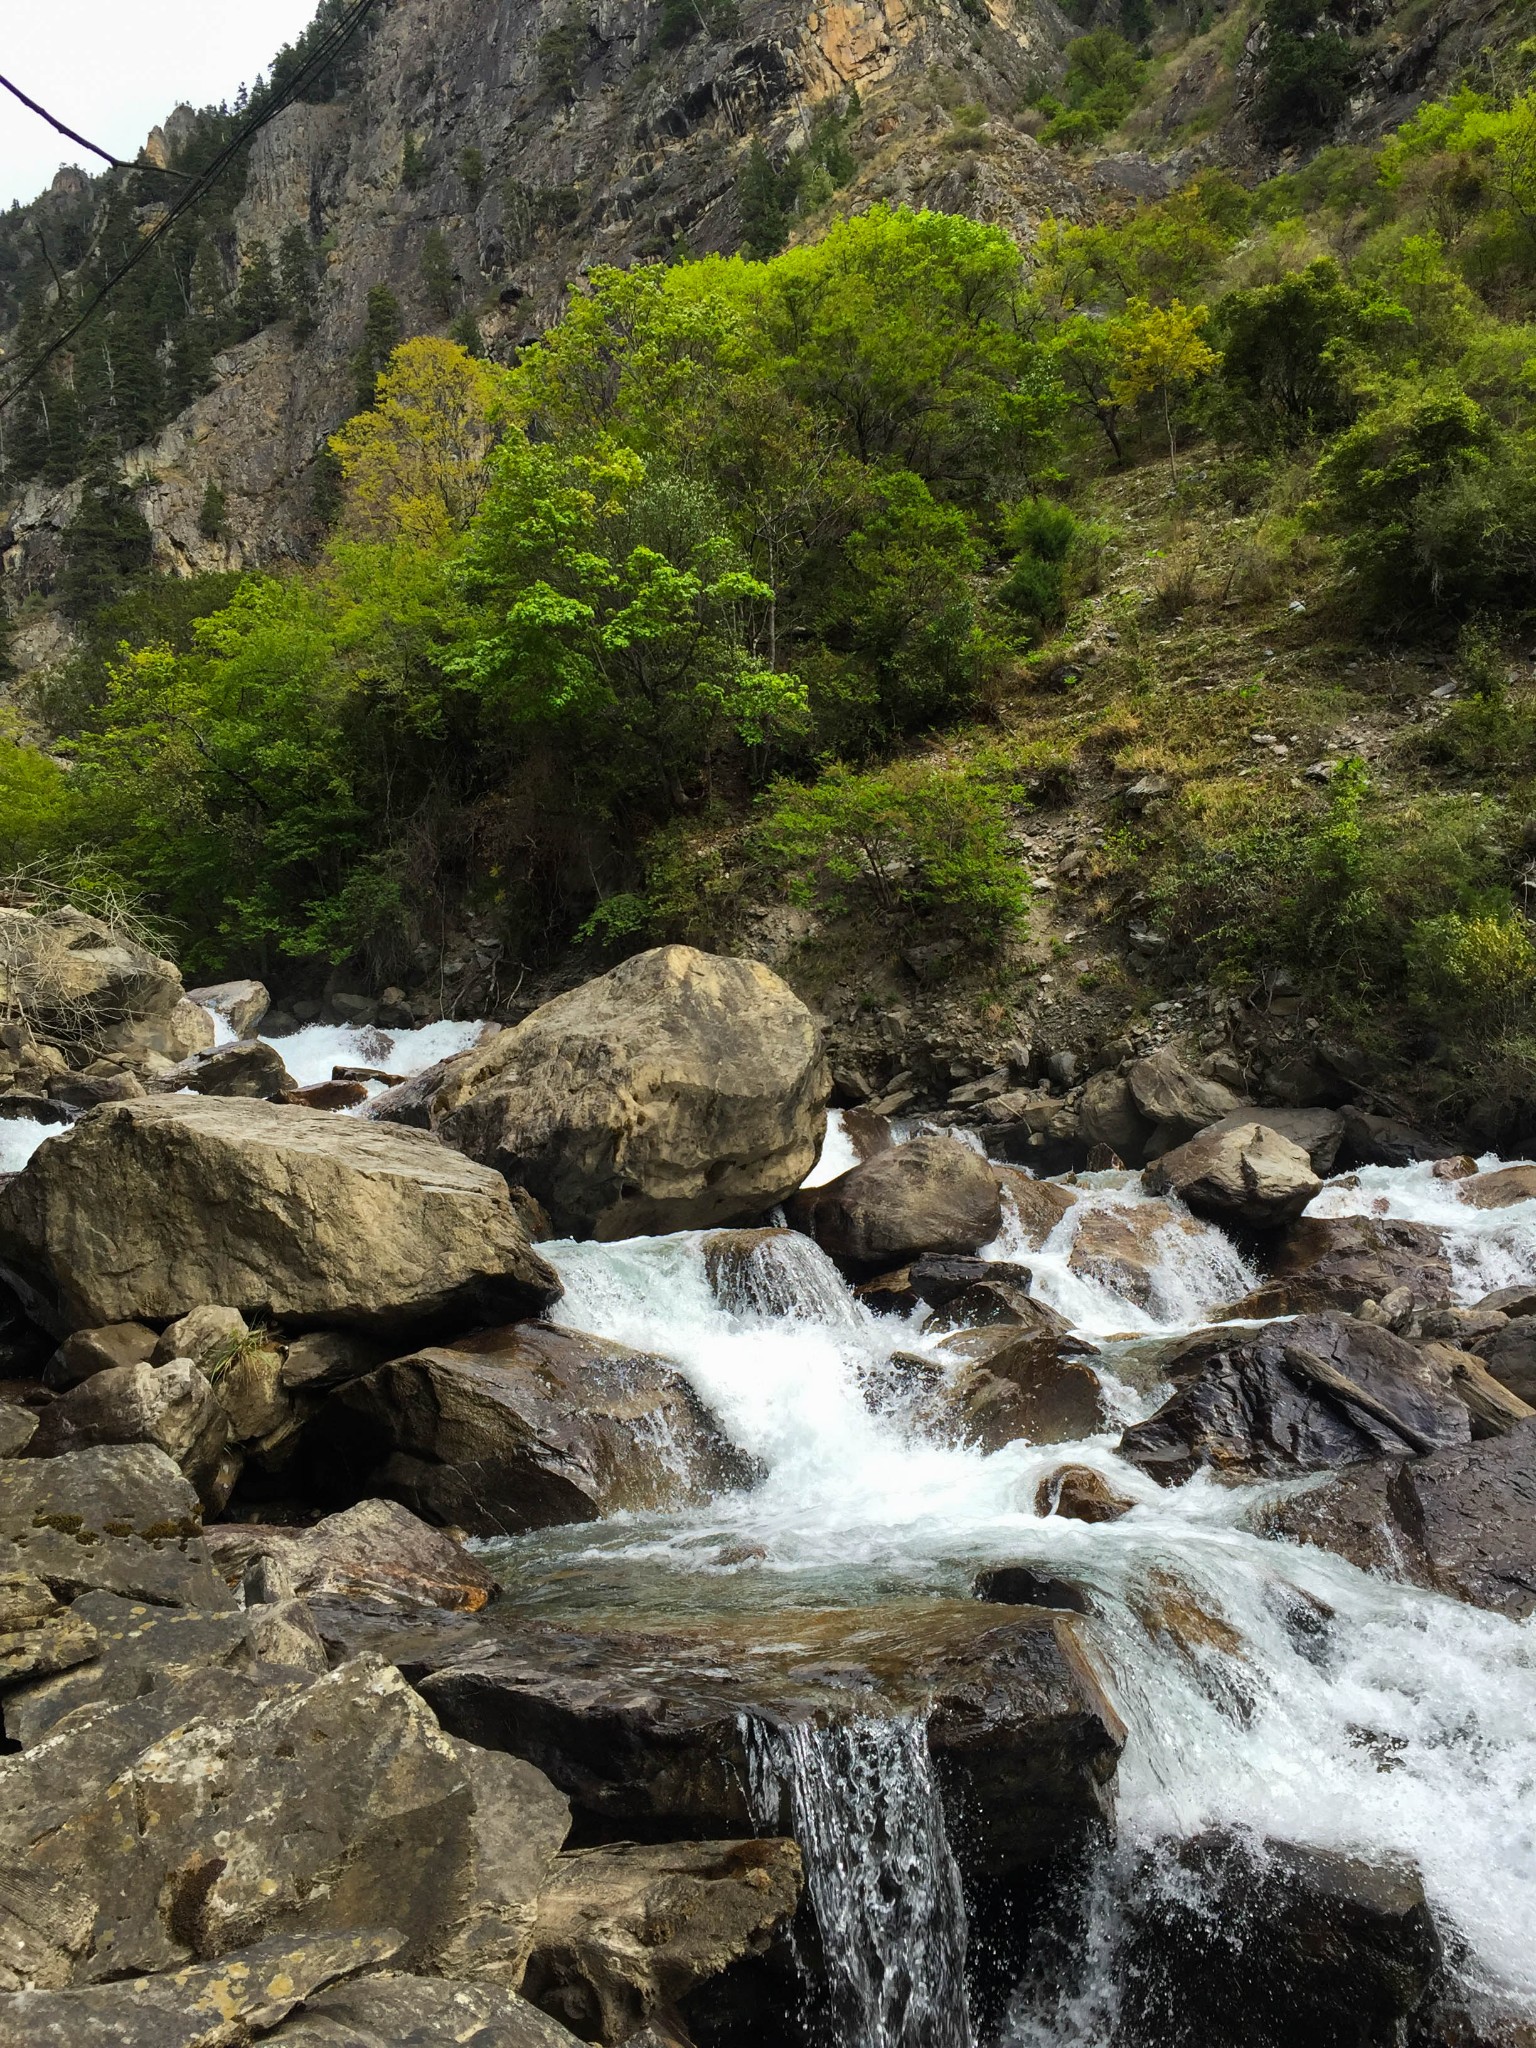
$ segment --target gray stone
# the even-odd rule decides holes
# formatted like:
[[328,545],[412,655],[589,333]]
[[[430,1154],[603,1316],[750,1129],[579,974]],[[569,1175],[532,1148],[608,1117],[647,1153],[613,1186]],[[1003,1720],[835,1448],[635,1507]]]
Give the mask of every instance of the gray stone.
[[268,2039],[284,2048],[579,2048],[574,2036],[542,2011],[508,1991],[486,1985],[381,1972],[329,1988],[306,2000],[303,2014],[286,2020]]
[[885,1267],[924,1253],[973,1253],[996,1236],[1003,1220],[997,1182],[991,1165],[967,1145],[949,1137],[923,1137],[879,1155],[801,1197],[805,1226],[827,1253],[856,1265]]
[[214,1011],[223,1018],[238,1039],[247,1039],[254,1035],[270,1008],[271,998],[265,986],[257,980],[245,979],[194,988],[186,991],[188,999]]
[[1456,1157],[1461,1149],[1427,1136],[1402,1121],[1346,1105],[1342,1112],[1345,1128],[1345,1156],[1350,1164],[1401,1166]]
[[222,1457],[230,1438],[229,1419],[205,1376],[188,1359],[174,1359],[163,1366],[139,1365],[113,1367],[92,1376],[44,1409],[32,1448],[36,1455],[51,1457],[99,1445],[154,1444],[166,1454],[197,1490],[206,1507],[221,1506],[216,1492]]
[[0,1402],[0,1458],[18,1457],[27,1450],[36,1432],[38,1420],[37,1411],[7,1400]]
[[473,1612],[483,1608],[497,1591],[497,1582],[480,1563],[441,1530],[432,1528],[395,1501],[372,1499],[327,1517],[308,1528],[244,1523],[215,1524],[205,1536],[212,1559],[232,1585],[240,1580],[253,1557],[266,1554],[283,1565],[295,1593],[383,1598]]
[[1483,1363],[1491,1376],[1528,1405],[1536,1406],[1536,1314],[1524,1314],[1491,1333],[1473,1339],[1468,1346]]
[[296,1086],[277,1049],[254,1037],[195,1053],[156,1077],[155,1091],[169,1093],[185,1089],[201,1095],[262,1100],[277,1100]]
[[1207,1128],[1207,1135],[1257,1123],[1297,1146],[1308,1155],[1314,1173],[1325,1179],[1332,1171],[1344,1136],[1344,1122],[1340,1112],[1329,1108],[1245,1107],[1220,1118]]
[[570,1803],[542,1772],[520,1758],[460,1741],[454,1748],[473,1792],[473,1810],[470,1820],[471,1867],[456,1920],[433,1944],[431,1963],[435,1974],[499,1984],[512,1991],[522,1988],[540,1903],[570,1828]]
[[1130,1063],[1125,1076],[1137,1110],[1153,1128],[1153,1139],[1162,1150],[1181,1144],[1212,1123],[1245,1106],[1241,1098],[1218,1081],[1191,1071],[1166,1047]]
[[1152,1194],[1173,1193],[1193,1212],[1221,1223],[1271,1231],[1295,1220],[1322,1187],[1305,1150],[1259,1121],[1233,1124],[1224,1130],[1208,1129],[1159,1156],[1143,1173],[1143,1184]]
[[155,1603],[227,1609],[233,1604],[228,1589],[211,1567],[201,1537],[201,1516],[196,1492],[164,1452],[148,1444],[87,1449],[48,1459],[21,1458],[0,1462],[0,1568],[30,1571],[64,1600],[95,1589]]
[[1398,1289],[1405,1289],[1412,1307],[1433,1310],[1449,1303],[1452,1276],[1442,1233],[1430,1226],[1380,1217],[1303,1217],[1289,1228],[1270,1258],[1271,1278],[1225,1312],[1233,1317],[1257,1317],[1337,1311],[1356,1312],[1368,1301],[1379,1302]]
[[[44,1369],[44,1383],[55,1390],[67,1390],[106,1369],[143,1363],[151,1359],[157,1348],[157,1334],[144,1323],[124,1322],[98,1328],[77,1330],[65,1339]],[[165,1357],[181,1355],[172,1350]]]
[[1083,1139],[1089,1146],[1101,1146],[1127,1164],[1139,1164],[1146,1155],[1146,1148],[1155,1124],[1141,1112],[1128,1080],[1111,1068],[1092,1075],[1086,1083],[1080,1109],[1080,1122]]
[[[46,1679],[95,1657],[100,1651],[100,1636],[87,1618],[63,1607],[46,1585],[27,1571],[0,1571],[0,1690],[7,1690],[33,1680]],[[7,1708],[7,1730],[11,1735],[10,1712]]]

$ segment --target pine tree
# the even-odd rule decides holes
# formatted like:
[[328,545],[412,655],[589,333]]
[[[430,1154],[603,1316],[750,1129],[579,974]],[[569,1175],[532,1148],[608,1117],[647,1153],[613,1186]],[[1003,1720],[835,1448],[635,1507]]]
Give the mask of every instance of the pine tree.
[[761,261],[779,252],[787,242],[788,222],[782,196],[782,182],[760,138],[754,138],[737,185],[738,215],[743,249],[750,256]]
[[198,531],[206,539],[217,542],[226,539],[228,532],[226,499],[221,487],[215,479],[210,478],[206,485],[198,517]]
[[423,145],[414,134],[407,133],[403,149],[401,176],[401,183],[406,190],[414,192],[426,181],[430,171],[430,161]]
[[242,338],[248,338],[272,323],[281,311],[278,281],[270,249],[264,241],[257,241],[243,261],[235,305],[235,315]]
[[450,331],[451,339],[472,356],[481,357],[485,349],[478,322],[472,310],[466,306],[459,314]]
[[477,207],[485,185],[485,162],[483,153],[478,147],[468,146],[460,152],[457,162],[457,169],[466,189],[471,207]]
[[421,260],[421,272],[429,303],[442,319],[446,320],[452,311],[454,296],[454,271],[452,257],[446,239],[440,229],[434,227],[428,232],[423,245]]
[[278,295],[283,314],[292,321],[296,340],[304,341],[313,333],[317,324],[318,277],[315,252],[305,228],[295,223],[286,230],[279,246],[278,261]]
[[358,411],[369,410],[374,403],[376,379],[402,337],[403,327],[398,300],[388,286],[379,284],[369,290],[362,342],[352,359]]
[[108,472],[98,471],[86,480],[78,510],[61,537],[65,565],[56,587],[65,612],[74,619],[85,620],[120,593],[124,582],[149,568],[152,549],[151,532],[126,483]]

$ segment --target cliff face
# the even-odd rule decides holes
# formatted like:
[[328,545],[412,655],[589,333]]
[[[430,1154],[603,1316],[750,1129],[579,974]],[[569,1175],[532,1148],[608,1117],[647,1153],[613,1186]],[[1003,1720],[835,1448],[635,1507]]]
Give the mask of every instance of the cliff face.
[[[781,156],[856,87],[861,104],[852,139],[858,170],[838,204],[885,198],[996,219],[1024,234],[1046,210],[1082,218],[1105,181],[1030,140],[1010,118],[1075,30],[1050,0],[843,0],[807,10],[789,0],[745,0],[727,34],[720,10],[690,21],[677,47],[662,40],[670,9],[651,0],[392,0],[366,40],[359,79],[331,103],[291,105],[256,138],[235,222],[236,262],[302,226],[324,256],[316,325],[301,341],[282,319],[216,358],[212,388],[123,464],[152,529],[157,566],[176,573],[268,563],[308,553],[318,537],[315,456],[356,403],[353,368],[371,286],[387,284],[400,302],[405,333],[441,330],[468,311],[492,354],[505,359],[552,321],[587,266],[665,256],[681,243],[696,253],[737,247],[736,181],[754,135]],[[33,483],[4,510],[12,599],[49,588],[79,486]],[[210,479],[225,493],[225,537],[200,533],[198,513]],[[947,109],[965,101],[995,117],[969,145],[959,139]],[[452,284],[429,286],[422,259],[434,230],[448,253]],[[44,654],[45,629],[24,622],[17,647],[24,662]]]

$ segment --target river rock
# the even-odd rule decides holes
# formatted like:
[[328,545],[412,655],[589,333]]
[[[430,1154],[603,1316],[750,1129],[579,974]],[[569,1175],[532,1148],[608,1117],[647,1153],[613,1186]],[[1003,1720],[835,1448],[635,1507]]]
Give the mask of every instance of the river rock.
[[49,1459],[27,1458],[0,1461],[0,1569],[25,1570],[45,1582],[59,1599],[69,1600],[94,1588],[150,1602],[225,1609],[233,1605],[228,1590],[212,1568],[201,1539],[201,1512],[195,1491],[165,1452],[146,1443],[81,1450]]
[[54,1743],[0,1761],[0,1852],[9,1861],[24,1848],[33,1922],[50,1930],[51,1982],[85,1982],[178,1968],[270,1936],[394,1927],[403,1937],[401,1960],[427,1962],[464,1910],[474,1884],[473,1790],[461,1759],[422,1701],[392,1668],[361,1657],[326,1675],[265,1696],[240,1717],[181,1722],[101,1781],[94,1766],[65,1785],[61,1765],[91,1756],[92,1718],[76,1713]]
[[[230,1953],[217,1962],[106,1984],[52,1991],[26,1991],[0,1998],[0,2048],[240,2048],[255,2037],[272,2038],[268,2031],[301,2004],[308,2010],[325,1985],[374,1968],[400,1948],[399,1936],[383,1931],[292,1940],[280,1938]],[[344,2036],[326,2035],[326,2048],[353,2048]]]
[[620,2045],[655,2019],[672,2019],[691,1990],[745,1958],[763,1953],[795,1910],[801,1887],[801,1854],[793,1840],[757,1840],[652,1844],[622,1843],[567,1853],[557,1859],[540,1900],[523,1994],[572,2028],[581,2039]]
[[239,1041],[252,1038],[272,1005],[270,994],[261,982],[249,978],[194,988],[186,991],[188,999],[221,1016]]
[[1518,1317],[1492,1333],[1473,1339],[1468,1347],[1482,1361],[1490,1375],[1522,1401],[1536,1408],[1536,1313]]
[[1345,1129],[1343,1159],[1347,1164],[1398,1167],[1456,1157],[1460,1148],[1429,1137],[1403,1121],[1347,1105],[1341,1112]]
[[426,1131],[433,1128],[434,1106],[452,1076],[472,1067],[481,1048],[475,1047],[450,1056],[395,1084],[369,1099],[364,1114],[367,1119],[397,1124]]
[[98,1445],[153,1444],[165,1453],[193,1485],[206,1508],[222,1507],[218,1481],[230,1431],[228,1415],[205,1377],[188,1359],[175,1359],[163,1366],[137,1365],[112,1367],[96,1374],[50,1404],[42,1413],[32,1454],[48,1458]]
[[1098,1376],[1081,1358],[1069,1355],[1073,1341],[1048,1334],[1020,1333],[1006,1327],[962,1332],[942,1340],[940,1356],[959,1362],[926,1403],[934,1422],[975,1448],[991,1453],[1014,1441],[1049,1444],[1077,1441],[1109,1428],[1109,1417]]
[[[417,1681],[445,1726],[475,1742],[525,1756],[567,1793],[582,1824],[601,1833],[709,1837],[760,1833],[761,1820],[748,1799],[747,1723],[822,1725],[828,1718],[922,1715],[958,1857],[980,1871],[1001,1873],[1042,1862],[1107,1818],[1123,1731],[1066,1619],[1041,1615],[998,1616],[973,1602],[920,1602],[873,1609],[794,1613],[792,1630],[782,1614],[721,1618],[709,1626],[643,1633],[588,1631],[538,1621],[512,1622],[479,1647],[454,1652],[448,1636],[444,1661]],[[430,1663],[430,1648],[417,1636],[411,1654]],[[353,1640],[369,1639],[365,1621]],[[774,1832],[789,1832],[785,1813]]]
[[1429,1994],[1441,1963],[1441,1943],[1417,1873],[1403,1864],[1367,1863],[1333,1851],[1212,1832],[1143,1859],[1126,1891],[1130,1938],[1119,1960],[1121,2037],[1133,2048],[1380,2048],[1395,2048]]
[[994,1166],[993,1170],[1006,1208],[1012,1207],[1027,1246],[1032,1249],[1041,1248],[1064,1216],[1078,1203],[1077,1192],[1054,1181],[1040,1179],[1016,1167]]
[[1219,1119],[1207,1128],[1205,1135],[1243,1128],[1256,1123],[1296,1146],[1308,1155],[1313,1172],[1324,1179],[1332,1172],[1344,1136],[1344,1121],[1339,1111],[1325,1108],[1245,1107]]
[[922,1137],[875,1157],[805,1195],[805,1226],[826,1252],[859,1267],[888,1267],[923,1253],[974,1253],[998,1235],[1003,1216],[997,1184],[991,1165],[970,1147],[950,1137]]
[[155,1091],[169,1094],[185,1089],[204,1095],[274,1101],[296,1087],[278,1050],[255,1038],[200,1051],[155,1077]]
[[723,1309],[738,1315],[823,1318],[834,1323],[847,1320],[849,1312],[848,1290],[841,1274],[822,1250],[799,1231],[784,1228],[714,1231],[703,1242],[705,1269],[713,1292]]
[[[0,1007],[44,1028],[46,1035],[68,1043],[99,1044],[115,1025],[166,1019],[184,999],[180,975],[173,963],[155,955],[106,922],[68,905],[38,915],[22,909],[0,907]],[[210,1044],[213,1025],[205,1017]]]
[[[101,1647],[99,1635],[88,1619],[61,1604],[46,1584],[27,1571],[0,1570],[0,1691],[8,1691],[29,1681],[49,1678],[97,1656]],[[7,1733],[14,1736],[7,1717]]]
[[1066,1319],[1046,1303],[1028,1294],[1027,1283],[991,1278],[979,1281],[951,1297],[931,1314],[925,1327],[930,1331],[954,1331],[1010,1326],[1015,1333],[1026,1332],[1061,1337],[1070,1329]]
[[451,1144],[498,1170],[543,1202],[559,1234],[611,1238],[750,1220],[785,1199],[810,1172],[822,1144],[830,1080],[817,1021],[782,980],[761,964],[669,945],[636,955],[610,973],[551,1001],[448,1074],[434,1101],[434,1128]]
[[20,1456],[29,1446],[36,1432],[38,1421],[37,1413],[29,1407],[0,1393],[0,1459]]
[[1127,1207],[1086,1207],[1082,1211],[1068,1259],[1069,1267],[1141,1307],[1151,1306],[1156,1290],[1157,1269],[1166,1248],[1167,1235],[1175,1233],[1194,1238],[1200,1235],[1200,1226],[1186,1213],[1162,1198],[1151,1198]]
[[1128,1080],[1113,1069],[1106,1069],[1088,1078],[1080,1107],[1080,1132],[1088,1145],[1100,1147],[1123,1163],[1140,1163],[1144,1158],[1155,1124],[1140,1111]]
[[1196,1214],[1223,1223],[1270,1231],[1295,1220],[1322,1186],[1306,1151],[1259,1121],[1206,1130],[1162,1155],[1143,1172],[1143,1185],[1153,1194],[1174,1193]]
[[396,1973],[360,1975],[305,1999],[303,2013],[287,2020],[266,2039],[285,2048],[580,2048],[575,2038],[555,2020],[512,1992],[480,1983]]
[[1433,1309],[1449,1303],[1452,1277],[1442,1234],[1431,1226],[1377,1217],[1304,1217],[1291,1226],[1270,1258],[1271,1278],[1224,1313],[1249,1318],[1339,1310],[1353,1312],[1402,1288],[1415,1308]]
[[455,1740],[453,1747],[474,1796],[469,1835],[471,1854],[463,1895],[446,1930],[433,1940],[432,1967],[436,1973],[521,1989],[532,1945],[541,1897],[550,1881],[570,1827],[570,1803],[540,1770],[516,1756]]
[[484,1320],[543,1307],[560,1293],[558,1277],[528,1245],[500,1177],[421,1134],[257,1102],[175,1095],[98,1109],[36,1153],[23,1172],[0,1188],[0,1260],[29,1274],[37,1317],[62,1331],[130,1319],[169,1320],[210,1301],[283,1319],[397,1332],[454,1320]]
[[232,1586],[239,1583],[251,1560],[266,1553],[279,1559],[296,1593],[370,1597],[429,1604],[473,1613],[484,1607],[497,1591],[496,1580],[463,1547],[395,1502],[371,1498],[306,1528],[250,1523],[215,1524],[205,1538],[213,1562]]
[[311,1395],[329,1392],[385,1362],[386,1348],[378,1340],[354,1331],[318,1331],[292,1336],[285,1342],[280,1384],[293,1395]]
[[1484,1210],[1505,1208],[1524,1201],[1536,1201],[1536,1164],[1517,1164],[1479,1173],[1459,1181],[1456,1191],[1460,1200],[1476,1208]]
[[697,1504],[719,1489],[749,1483],[754,1468],[726,1439],[685,1378],[669,1362],[581,1332],[530,1323],[485,1332],[393,1361],[337,1391],[305,1434],[318,1482],[334,1490],[399,1498],[416,1513],[484,1537],[632,1511]]
[[1003,1565],[986,1568],[977,1575],[973,1585],[973,1598],[996,1604],[1038,1607],[1085,1614],[1091,1612],[1091,1600],[1087,1589],[1076,1581],[1049,1574],[1032,1565]]
[[1055,1515],[1092,1524],[1114,1521],[1131,1511],[1135,1501],[1120,1492],[1100,1473],[1091,1467],[1070,1465],[1058,1469],[1040,1481],[1035,1497],[1035,1511],[1040,1516]]
[[205,1374],[214,1371],[226,1364],[231,1355],[245,1344],[251,1333],[246,1321],[237,1309],[217,1304],[208,1304],[193,1310],[168,1325],[157,1339],[150,1361],[158,1365],[178,1357],[191,1359]]
[[1536,1315],[1536,1283],[1525,1282],[1494,1290],[1482,1298],[1476,1306],[1483,1310],[1501,1312],[1512,1321]]
[[1128,1065],[1125,1077],[1137,1110],[1151,1127],[1141,1157],[1150,1160],[1183,1143],[1217,1120],[1244,1107],[1244,1099],[1218,1081],[1189,1070],[1169,1048],[1163,1048]]
[[1470,1441],[1468,1409],[1419,1349],[1379,1327],[1338,1315],[1318,1315],[1255,1329],[1200,1332],[1166,1366],[1179,1389],[1156,1414],[1123,1433],[1120,1454],[1163,1484],[1180,1484],[1202,1465],[1233,1476],[1269,1476],[1344,1465],[1404,1452],[1422,1453]]
[[[156,1332],[144,1323],[128,1322],[75,1331],[66,1338],[44,1367],[44,1383],[53,1389],[65,1392],[104,1370],[146,1363],[154,1357],[159,1341]],[[165,1357],[184,1355],[172,1349]]]

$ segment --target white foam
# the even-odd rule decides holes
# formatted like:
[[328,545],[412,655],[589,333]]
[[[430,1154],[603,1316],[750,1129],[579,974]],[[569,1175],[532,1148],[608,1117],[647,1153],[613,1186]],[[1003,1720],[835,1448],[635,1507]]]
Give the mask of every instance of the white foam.
[[0,1119],[0,1175],[18,1173],[42,1144],[70,1127],[66,1124],[42,1123],[24,1118]]
[[[1462,1199],[1459,1181],[1435,1178],[1430,1163],[1401,1168],[1366,1167],[1327,1184],[1306,1210],[1309,1216],[1373,1216],[1424,1224],[1445,1232],[1456,1301],[1470,1305],[1497,1288],[1526,1282],[1536,1275],[1536,1199],[1501,1208],[1478,1210]],[[1488,1153],[1477,1162],[1481,1171],[1524,1161],[1502,1161]]]
[[[481,1021],[444,1021],[411,1030],[390,1031],[372,1027],[309,1025],[292,1034],[267,1041],[280,1053],[289,1072],[300,1087],[330,1080],[336,1065],[373,1067],[404,1079],[475,1044],[485,1027]],[[384,1084],[372,1084],[375,1093]]]
[[847,1134],[842,1113],[834,1109],[828,1113],[825,1137],[815,1166],[802,1184],[806,1188],[822,1186],[859,1164],[859,1156],[852,1140]]

